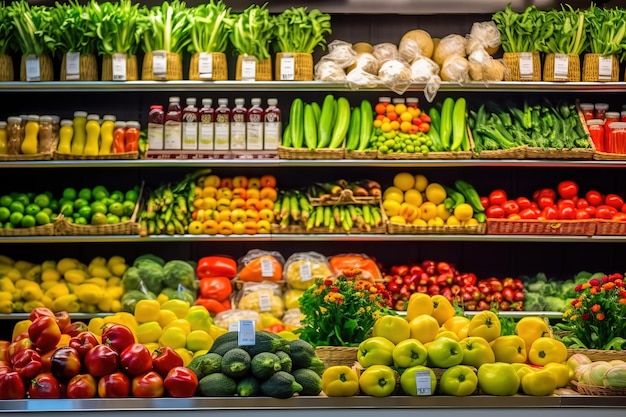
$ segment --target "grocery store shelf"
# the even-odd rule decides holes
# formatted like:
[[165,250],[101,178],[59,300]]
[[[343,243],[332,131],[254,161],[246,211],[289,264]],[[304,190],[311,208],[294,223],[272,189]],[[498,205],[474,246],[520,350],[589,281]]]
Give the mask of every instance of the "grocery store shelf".
[[[508,317],[516,319],[521,319],[522,317],[531,316],[529,315],[535,316],[544,317],[548,319],[563,319],[563,313],[555,311],[499,311],[498,314],[501,317]],[[466,311],[465,314],[470,317],[475,315],[479,313],[479,311]]]

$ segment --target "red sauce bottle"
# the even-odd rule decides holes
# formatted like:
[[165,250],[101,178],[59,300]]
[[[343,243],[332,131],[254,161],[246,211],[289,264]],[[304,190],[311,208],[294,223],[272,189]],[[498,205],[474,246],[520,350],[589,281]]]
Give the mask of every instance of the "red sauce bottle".
[[170,97],[169,101],[168,110],[165,116],[164,137],[164,149],[175,149],[180,150],[182,147],[182,110],[179,97]]
[[148,139],[149,149],[156,150],[162,150],[164,147],[164,131],[165,113],[162,105],[151,105],[148,117]]

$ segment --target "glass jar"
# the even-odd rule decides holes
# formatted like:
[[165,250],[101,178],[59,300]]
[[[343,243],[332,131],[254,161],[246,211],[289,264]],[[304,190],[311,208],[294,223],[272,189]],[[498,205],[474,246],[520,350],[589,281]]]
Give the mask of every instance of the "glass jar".
[[609,108],[609,104],[605,103],[596,103],[594,106],[594,118],[604,120],[606,112],[607,112]]
[[605,136],[604,121],[600,119],[591,119],[587,121],[587,127],[589,131],[592,141],[597,151],[604,151],[605,145]]
[[585,120],[589,120],[594,119],[595,114],[594,113],[594,104],[592,103],[580,103],[580,108],[583,114],[583,116]]
[[21,145],[23,137],[23,131],[22,118],[13,116],[7,118],[7,154],[12,155],[17,155],[21,153]]
[[38,153],[49,153],[53,151],[54,138],[53,135],[53,121],[51,116],[41,116],[39,119],[39,132]]
[[607,145],[607,151],[613,153],[622,154],[626,154],[626,123],[622,122],[614,122],[611,127],[611,131]]

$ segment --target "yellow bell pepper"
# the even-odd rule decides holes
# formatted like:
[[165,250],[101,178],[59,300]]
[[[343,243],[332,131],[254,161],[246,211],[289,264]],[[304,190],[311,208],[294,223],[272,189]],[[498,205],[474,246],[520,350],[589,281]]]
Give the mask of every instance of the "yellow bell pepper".
[[186,335],[192,331],[191,326],[189,322],[187,320],[183,319],[177,319],[172,321],[165,326],[164,325],[163,330],[166,330],[173,327],[181,329],[184,333]]
[[473,337],[475,336],[483,338],[490,342],[500,336],[501,326],[498,316],[494,312],[487,310],[478,312],[475,316],[471,318],[468,331],[468,336]]
[[13,313],[15,306],[15,304],[10,300],[6,299],[0,301],[0,313],[5,314],[9,314]]
[[357,395],[359,388],[359,383],[357,374],[351,367],[339,365],[327,368],[322,375],[322,389],[325,394],[330,397],[347,397]]
[[396,344],[402,341],[410,338],[411,334],[410,335],[411,330],[408,322],[404,317],[398,316],[384,315],[376,320],[372,329],[372,335],[375,337],[382,337]]
[[444,324],[447,320],[451,318],[455,315],[455,311],[453,306],[447,298],[442,295],[435,295],[431,297],[433,304],[433,310],[432,315],[438,322],[440,326]]
[[187,334],[186,344],[186,348],[191,351],[194,352],[201,350],[210,350],[214,342],[213,338],[204,330],[194,330]]
[[549,363],[544,366],[543,370],[544,369],[550,372],[554,375],[556,380],[557,388],[566,387],[569,383],[571,379],[570,368],[567,364],[559,363]]
[[552,338],[542,337],[534,341],[528,353],[529,362],[535,365],[544,366],[550,362],[561,363],[567,361],[567,347],[560,341]]
[[173,311],[169,310],[165,310],[161,309],[158,321],[162,328],[164,327],[171,322],[178,319],[176,315]]
[[551,329],[543,318],[536,316],[527,316],[519,320],[515,327],[515,333],[525,341],[527,349],[531,347],[533,342],[540,337],[552,337]]
[[157,343],[163,331],[163,330],[157,321],[150,321],[139,324],[137,328],[136,334],[138,342],[143,344],[152,343]]
[[138,301],[135,307],[134,316],[138,323],[143,323],[155,321],[159,321],[161,306],[159,302],[155,300],[144,299]]
[[161,310],[170,310],[174,312],[179,319],[184,318],[188,313],[190,306],[189,302],[183,300],[171,299],[161,304]]
[[193,352],[192,352],[187,349],[183,347],[179,348],[177,348],[173,350],[180,355],[183,360],[183,366],[186,366],[185,367],[190,363],[193,358]]
[[494,353],[496,362],[517,363],[522,363],[526,362],[527,356],[525,341],[520,336],[514,335],[507,335],[505,336],[501,336],[492,341],[490,344]]
[[76,313],[80,311],[80,304],[78,298],[75,294],[66,294],[68,295],[61,296],[53,300],[53,311],[66,311],[69,313]]
[[12,341],[15,341],[16,337],[23,333],[24,333],[28,332],[28,328],[32,322],[31,320],[27,319],[20,321],[16,323],[13,329],[12,336]]
[[190,331],[198,330],[202,330],[208,333],[210,330],[214,322],[208,310],[202,306],[192,306],[187,314],[184,319],[190,324]]
[[162,346],[167,346],[173,349],[186,348],[186,335],[185,331],[179,327],[172,327],[164,329],[157,342]]
[[100,317],[94,317],[89,320],[88,326],[88,330],[97,336],[101,336],[102,334],[102,327],[103,327],[105,323],[104,318]]
[[552,373],[546,370],[538,370],[524,375],[521,381],[522,390],[524,394],[535,396],[543,396],[552,395],[557,387],[557,383],[556,379]]
[[407,321],[409,322],[418,316],[423,314],[432,315],[434,307],[433,302],[430,296],[424,293],[417,292],[412,294],[409,300],[406,316]]
[[104,292],[102,287],[96,284],[90,283],[84,283],[76,286],[75,293],[81,302],[94,305],[101,301],[104,295]]

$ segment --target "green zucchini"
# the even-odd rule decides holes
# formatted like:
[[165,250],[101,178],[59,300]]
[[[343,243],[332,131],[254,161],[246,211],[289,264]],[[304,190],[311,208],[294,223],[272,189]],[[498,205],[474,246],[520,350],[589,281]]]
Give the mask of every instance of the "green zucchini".
[[462,149],[463,142],[467,134],[466,127],[466,99],[462,97],[457,99],[454,105],[452,113],[452,132],[451,134],[452,140],[450,148],[451,151],[457,151]]
[[438,130],[434,125],[435,124],[431,124],[426,136],[431,140],[432,144],[430,148],[431,150],[435,152],[439,152],[443,150],[443,148]]
[[335,111],[335,97],[331,94],[327,94],[322,104],[320,118],[318,126],[318,148],[326,148],[329,146],[331,139],[333,124],[333,114]]
[[452,123],[452,119],[454,106],[455,102],[453,98],[448,97],[444,100],[441,112],[441,119],[439,132],[443,149],[447,151],[451,149]]
[[372,106],[369,100],[362,100],[360,106],[360,113],[361,120],[360,137],[358,149],[362,151],[368,149],[369,146],[373,128],[373,123],[374,119]]
[[292,103],[291,107],[290,112],[289,124],[291,125],[291,136],[294,149],[295,148],[302,148],[304,140],[304,133],[303,124],[304,120],[303,113],[303,102],[301,98],[296,98]]
[[309,150],[315,149],[317,145],[317,124],[315,120],[314,110],[311,104],[307,103],[304,107],[304,128],[303,126],[304,134],[304,139],[306,146]]
[[349,125],[346,143],[346,150],[356,150],[359,145],[360,138],[361,120],[361,112],[359,107],[355,107],[351,112]]
[[228,351],[222,358],[222,373],[231,378],[241,378],[247,374],[251,365],[251,357],[249,353],[239,347]]
[[331,141],[328,147],[331,149],[336,149],[341,147],[345,140],[350,120],[350,104],[347,98],[341,96],[337,101],[336,122],[334,125],[332,130]]

